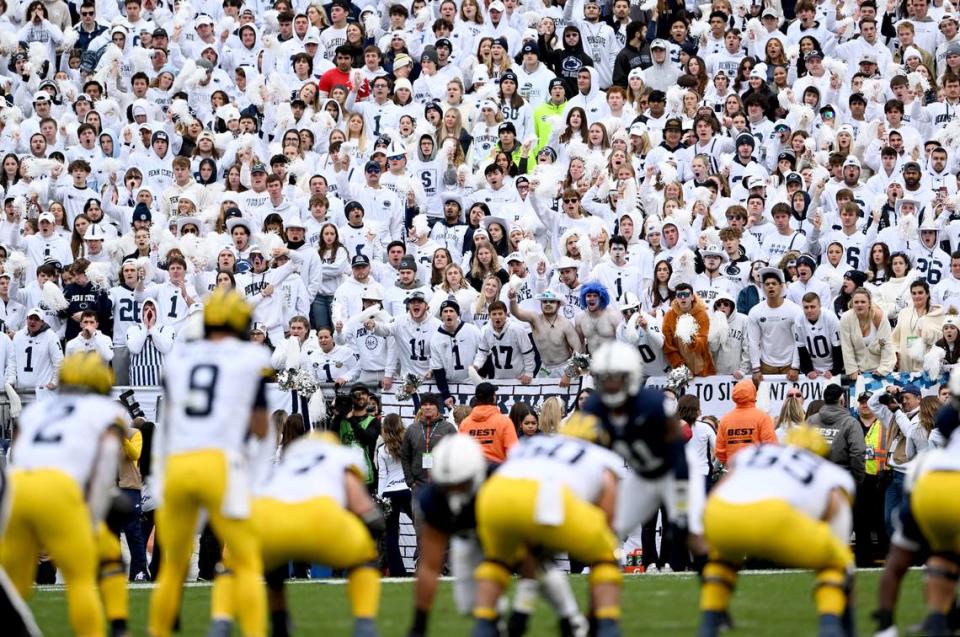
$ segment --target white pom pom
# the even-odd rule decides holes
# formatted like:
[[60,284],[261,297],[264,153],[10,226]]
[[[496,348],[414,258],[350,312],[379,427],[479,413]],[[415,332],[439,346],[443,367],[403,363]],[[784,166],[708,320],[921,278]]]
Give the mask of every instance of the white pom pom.
[[182,31],[188,22],[192,19],[194,12],[192,5],[188,2],[181,2],[181,3],[173,17],[173,29]]
[[916,215],[912,214],[910,215],[901,215],[897,223],[898,233],[901,239],[906,242],[912,241],[916,241],[918,234],[918,220]]
[[679,341],[688,345],[693,343],[699,330],[699,325],[696,320],[691,314],[685,313],[680,316],[677,320],[675,330],[676,337]]
[[238,28],[238,22],[231,16],[224,16],[217,22],[217,33],[222,34],[224,33],[231,34]]
[[709,319],[708,342],[711,347],[718,347],[726,340],[729,330],[729,324],[727,316],[723,311],[711,311],[709,314]]
[[746,22],[746,31],[753,34],[755,40],[759,41],[766,35],[767,31],[758,18],[752,18]]
[[102,290],[109,290],[111,286],[111,278],[112,266],[110,262],[91,262],[86,272],[88,279],[98,288]]
[[929,90],[930,86],[929,82],[923,74],[917,71],[915,71],[908,74],[907,78],[909,86],[916,91],[917,90],[925,91]]
[[424,27],[431,21],[432,17],[432,11],[429,5],[426,5],[416,12],[415,19],[415,24],[419,27]]
[[17,50],[19,43],[15,30],[10,29],[0,30],[0,55],[8,56]]
[[17,250],[11,251],[4,265],[7,272],[9,272],[15,275],[19,275],[25,272],[26,268],[30,266],[30,260],[24,252]]
[[265,31],[268,32],[274,33],[279,30],[278,11],[274,9],[270,9],[263,12],[263,19],[265,27]]
[[473,384],[477,385],[485,381],[479,374],[475,368],[471,364],[468,368],[468,374],[469,382]]
[[130,54],[131,65],[134,72],[150,73],[153,67],[152,62],[153,51],[139,46],[133,48]]
[[702,37],[705,37],[710,32],[711,28],[709,24],[706,20],[695,20],[689,24],[689,31],[690,35],[694,40],[698,40]]
[[68,51],[74,48],[75,45],[79,38],[79,31],[74,28],[70,28],[63,32],[63,39],[60,46],[63,50]]
[[[923,369],[931,379],[936,379],[942,374],[942,363],[945,357],[946,353],[942,348],[934,345],[923,357]],[[919,341],[922,348],[922,339],[916,337],[913,342]]]
[[411,224],[415,232],[418,237],[428,236],[430,231],[428,219],[427,215],[421,213],[413,217]]
[[919,360],[923,359],[925,350],[925,344],[922,338],[914,338],[908,342],[908,352],[913,360]]
[[44,304],[52,310],[57,312],[65,310],[69,307],[69,303],[64,296],[62,290],[52,281],[48,281],[42,285],[41,294],[41,298]]
[[290,336],[287,340],[284,352],[285,354],[285,367],[288,369],[294,369],[299,368],[301,359],[301,345],[298,337],[294,336]]

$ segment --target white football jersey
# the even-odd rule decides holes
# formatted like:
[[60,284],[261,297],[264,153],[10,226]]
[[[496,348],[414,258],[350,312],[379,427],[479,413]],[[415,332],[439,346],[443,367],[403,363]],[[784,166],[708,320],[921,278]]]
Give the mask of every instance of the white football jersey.
[[468,367],[474,359],[481,342],[480,330],[473,324],[461,322],[453,335],[448,332],[441,326],[430,338],[430,363],[431,369],[445,369],[447,382],[456,383],[469,382]]
[[11,465],[18,469],[56,469],[66,473],[76,480],[82,491],[89,480],[96,463],[102,434],[112,426],[128,427],[128,417],[126,411],[115,401],[107,397],[97,395],[61,394],[56,399],[32,403],[24,409],[20,418],[18,434],[11,451]]
[[251,413],[256,406],[266,406],[264,382],[266,370],[270,368],[270,351],[260,345],[229,338],[218,341],[203,340],[180,344],[165,358],[164,379],[165,397],[167,401],[164,420],[164,443],[166,453],[174,453],[210,449],[238,452],[242,450],[250,422]]
[[712,491],[711,496],[723,501],[736,504],[748,504],[766,500],[781,500],[813,518],[820,519],[826,511],[829,491],[839,488],[854,496],[855,486],[852,476],[845,470],[807,451],[792,446],[761,445],[747,448],[737,453],[733,461],[734,471]]
[[51,329],[44,329],[33,336],[24,328],[15,334],[13,340],[16,369],[17,386],[23,388],[41,387],[56,381],[57,376],[63,356],[58,335]]
[[313,435],[306,435],[287,445],[280,461],[272,470],[265,482],[256,488],[256,496],[267,497],[286,502],[300,502],[320,497],[332,497],[341,507],[346,505],[345,474],[349,471],[355,472],[362,482],[366,482],[366,462],[361,449],[328,443]]
[[535,480],[544,485],[562,485],[568,487],[580,498],[588,502],[595,502],[602,490],[604,473],[610,471],[619,476],[624,473],[624,461],[620,456],[611,451],[580,439],[564,436],[537,436],[524,439],[510,451],[505,462],[497,471],[497,476]]

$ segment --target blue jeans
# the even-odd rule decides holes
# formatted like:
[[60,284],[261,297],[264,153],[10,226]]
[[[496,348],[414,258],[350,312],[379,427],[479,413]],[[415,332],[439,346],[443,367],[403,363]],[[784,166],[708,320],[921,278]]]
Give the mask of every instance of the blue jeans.
[[310,321],[312,328],[316,329],[325,328],[333,328],[332,317],[332,309],[333,295],[328,295],[318,294],[312,302],[310,310]]
[[900,471],[892,470],[891,480],[886,489],[884,496],[884,521],[888,536],[892,538],[893,532],[893,517],[898,514],[904,495],[904,487],[905,473]]
[[121,531],[126,537],[130,553],[130,567],[129,576],[132,580],[139,572],[148,573],[146,554],[146,545],[142,529],[141,491],[136,489],[122,489],[122,493],[133,505],[133,512]]

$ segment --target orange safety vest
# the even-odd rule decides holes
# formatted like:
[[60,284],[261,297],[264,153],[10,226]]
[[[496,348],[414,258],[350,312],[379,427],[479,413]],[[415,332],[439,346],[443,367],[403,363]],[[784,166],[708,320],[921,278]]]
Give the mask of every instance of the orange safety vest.
[[885,470],[887,466],[887,444],[885,428],[879,420],[875,419],[865,435],[865,471],[867,475],[877,475]]

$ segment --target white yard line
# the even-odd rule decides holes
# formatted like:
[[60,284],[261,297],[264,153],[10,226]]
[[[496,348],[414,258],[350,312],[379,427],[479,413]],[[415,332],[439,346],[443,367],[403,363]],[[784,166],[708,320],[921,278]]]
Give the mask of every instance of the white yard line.
[[[812,573],[812,571],[797,569],[772,569],[770,570],[741,570],[738,574],[747,576],[762,575],[766,576],[804,573]],[[697,576],[692,572],[683,572],[679,573],[627,574],[625,579],[629,581],[634,579],[638,580],[645,577],[689,579]],[[345,579],[328,578],[324,579],[306,579],[288,580],[287,585],[327,585],[340,586],[346,583]],[[414,582],[413,577],[397,578],[388,577],[380,579],[383,584],[405,584]],[[64,585],[43,585],[34,587],[38,591],[60,591],[64,590]],[[129,583],[128,588],[133,590],[154,588],[154,583]],[[205,588],[213,586],[210,582],[189,582],[183,585],[187,588]],[[882,571],[879,567],[858,569],[857,572]],[[441,577],[440,581],[452,581],[452,577]],[[913,567],[909,570],[921,571],[924,567]]]

